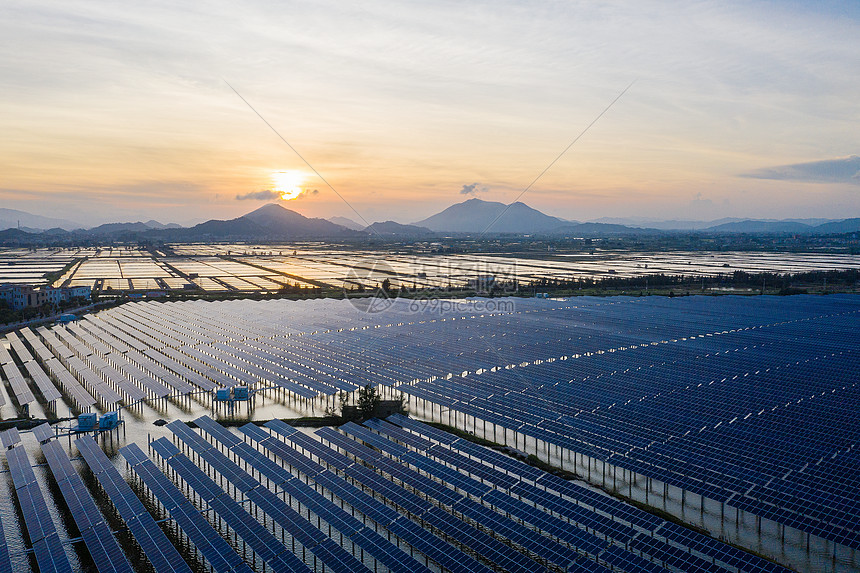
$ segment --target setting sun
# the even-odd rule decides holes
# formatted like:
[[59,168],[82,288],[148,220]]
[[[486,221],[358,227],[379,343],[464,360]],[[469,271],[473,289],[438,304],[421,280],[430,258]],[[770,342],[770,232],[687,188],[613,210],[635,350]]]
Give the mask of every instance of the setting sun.
[[298,198],[304,190],[300,187],[304,180],[304,176],[299,172],[293,171],[280,171],[273,173],[272,177],[274,190],[280,193],[281,200],[292,200]]

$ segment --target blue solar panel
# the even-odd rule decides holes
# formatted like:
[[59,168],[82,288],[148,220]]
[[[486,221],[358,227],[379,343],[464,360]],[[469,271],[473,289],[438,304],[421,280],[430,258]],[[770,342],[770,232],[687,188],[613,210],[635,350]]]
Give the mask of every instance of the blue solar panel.
[[276,522],[280,524],[300,543],[307,549],[314,553],[314,548],[328,536],[298,513],[298,512],[269,490],[263,489],[249,491],[247,497]]
[[420,470],[440,479],[444,482],[454,486],[476,497],[481,497],[493,489],[486,485],[440,463],[430,459],[415,452],[409,452],[403,456],[403,461],[418,468]]
[[729,566],[744,571],[754,572],[765,571],[782,572],[789,571],[778,565],[694,531],[670,522],[664,522],[663,526],[655,531],[655,535],[662,537],[668,541],[673,542],[708,556]]
[[[353,461],[339,453],[325,446],[319,442],[299,432],[293,432],[285,436],[285,439],[300,447],[336,469],[345,469],[354,463]],[[279,446],[282,442],[264,431],[252,425],[246,425],[240,429],[250,437],[264,445],[269,449],[277,454]],[[309,467],[305,469],[311,471]],[[266,442],[267,439],[272,441]]]
[[[322,466],[314,462],[304,455],[287,445],[273,437],[267,439],[262,441],[261,444],[275,454],[289,466],[300,471],[308,476],[312,476],[323,470]],[[317,444],[321,448],[324,446]]]
[[372,429],[385,434],[413,448],[420,450],[428,449],[434,445],[432,442],[383,420],[374,418],[364,422],[364,425]]
[[492,491],[484,497],[485,501],[516,518],[528,523],[573,547],[591,555],[596,555],[606,548],[607,542],[589,533],[539,509],[499,491]]
[[66,573],[72,571],[61,541],[57,533],[55,533],[47,537],[39,540],[33,543],[33,550],[40,573]]
[[54,429],[47,423],[45,423],[40,425],[33,428],[33,433],[36,438],[37,442],[44,442],[55,437],[56,435]]
[[118,511],[155,571],[159,573],[190,573],[190,569],[123,478],[91,437],[81,437],[74,442],[90,467],[95,472],[97,479]]
[[526,550],[549,562],[564,568],[578,556],[576,552],[527,527],[507,518],[499,513],[473,501],[465,499],[454,505],[454,510],[465,515],[476,522],[482,527],[517,544]]
[[423,517],[425,522],[438,529],[451,540],[470,548],[483,557],[496,564],[498,568],[508,571],[525,573],[547,570],[536,562],[501,542],[455,518],[442,509],[437,507],[427,512]]
[[634,571],[644,573],[666,573],[665,569],[643,558],[633,554],[617,546],[609,546],[599,557],[613,567],[618,567],[626,571]]
[[432,507],[431,503],[396,485],[366,467],[356,464],[344,470],[347,476],[359,482],[407,511],[419,516]]
[[80,532],[85,544],[99,572],[122,571],[133,571],[127,559],[121,550],[109,527],[102,520],[99,524]]
[[[274,569],[284,567],[288,570],[307,571],[307,566],[291,553],[258,522],[249,515],[245,510],[189,459],[175,450],[166,438],[161,438],[153,442],[153,449],[160,441],[159,448],[171,456],[166,458],[169,465],[223,518],[256,553]],[[298,539],[309,539],[304,535],[308,531],[300,522],[308,523],[267,488],[257,487],[246,492],[246,496],[253,501],[283,527]],[[320,531],[316,530],[319,535],[323,535]]]
[[384,437],[374,433],[367,429],[352,422],[349,422],[339,427],[340,430],[394,457],[399,458],[408,451],[405,447]]
[[389,474],[394,478],[406,484],[420,492],[433,498],[445,505],[451,505],[464,497],[461,494],[432,479],[389,459],[381,458],[371,463],[376,467]]
[[387,526],[390,532],[405,541],[447,570],[453,573],[491,573],[492,570],[456,548],[441,540],[426,529],[411,521],[406,517],[401,517]]
[[73,467],[59,442],[53,440],[42,444],[41,448],[57,481],[64,498],[98,571],[133,572],[132,567],[125,557],[82,480]]
[[[235,447],[233,451],[260,473],[277,485],[293,478],[293,474],[265,455],[248,444],[243,443]],[[306,464],[311,464],[311,460],[307,460]]]
[[465,471],[485,481],[494,484],[497,488],[508,489],[521,482],[518,478],[507,474],[475,460],[470,459],[443,446],[438,445],[432,447],[427,453],[429,456],[434,457]]
[[264,424],[269,428],[284,436],[289,436],[300,431],[295,428],[290,426],[281,420],[274,419]]
[[196,452],[206,463],[210,464],[213,468],[237,487],[242,493],[256,487],[260,484],[232,462],[183,422],[173,421],[166,426]]
[[15,445],[21,442],[19,433],[17,429],[13,427],[0,433],[0,442],[5,450]]
[[387,525],[401,517],[399,513],[370,495],[357,488],[331,472],[325,471],[313,477],[316,482],[323,486],[366,516],[383,526]]
[[356,457],[366,461],[371,461],[382,458],[381,454],[341,434],[332,428],[324,427],[315,432],[317,436],[329,442],[332,446],[343,450]]
[[243,442],[240,438],[226,429],[208,416],[202,416],[194,420],[194,421],[198,426],[217,440],[229,447],[232,447]]
[[61,545],[57,551],[58,544],[56,529],[36,480],[30,461],[23,446],[17,445],[11,449],[5,451],[24,520],[24,525],[34,549],[40,570],[45,571],[71,571],[71,565]]
[[[362,564],[339,546],[326,548],[320,544],[320,550],[326,554],[321,556],[316,545],[323,543],[325,536],[322,532],[300,518],[292,509],[285,506],[279,498],[267,489],[254,489],[261,484],[254,480],[237,465],[200,438],[183,423],[176,433],[186,439],[192,434],[197,439],[188,439],[187,443],[223,475],[276,520],[296,537],[302,545],[309,549],[331,568],[351,567],[353,571]],[[298,479],[295,478],[279,484],[282,489],[295,497],[330,525],[347,536],[363,525]],[[276,518],[282,514],[283,520]],[[301,455],[303,461],[309,461]]]
[[0,520],[0,573],[11,573],[12,567],[10,560],[8,548],[3,527],[2,520]]
[[631,551],[640,552],[645,557],[653,559],[666,567],[676,568],[691,573],[720,573],[727,570],[686,551],[647,536],[641,534],[634,537],[628,547]]
[[124,447],[120,451],[132,465],[133,469],[164,506],[179,526],[200,551],[217,573],[252,573],[250,569],[228,543],[214,530],[206,519],[181,493],[135,443]]
[[408,429],[413,430],[438,442],[444,444],[450,444],[459,439],[451,434],[437,429],[407,417],[400,414],[394,414],[388,418],[388,421]]
[[523,482],[511,489],[511,493],[523,497],[544,507],[549,511],[559,514],[584,527],[589,530],[611,537],[625,544],[637,533],[633,528],[618,522],[549,492]]
[[611,570],[594,561],[585,558],[581,558],[569,565],[566,573],[609,573]]

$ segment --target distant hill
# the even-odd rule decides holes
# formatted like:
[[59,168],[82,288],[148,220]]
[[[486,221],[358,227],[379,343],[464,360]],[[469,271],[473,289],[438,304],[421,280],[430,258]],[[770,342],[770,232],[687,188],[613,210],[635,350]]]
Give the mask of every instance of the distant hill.
[[155,220],[150,220],[144,223],[148,227],[154,229],[171,229],[182,228],[182,225],[175,223],[171,223],[163,224]]
[[584,223],[571,223],[554,229],[547,234],[574,237],[614,236],[637,235],[669,234],[669,232],[651,228],[629,227],[624,225],[616,224],[589,222]]
[[784,220],[780,221],[746,220],[722,224],[703,229],[702,232],[719,234],[724,233],[779,234],[812,234],[819,235],[847,233],[860,231],[860,217],[842,220],[827,220],[823,223],[818,223],[819,219]]
[[548,232],[571,222],[547,215],[520,202],[514,203],[508,206],[500,202],[491,202],[473,198],[461,203],[455,204],[432,216],[411,225],[423,227],[439,232],[476,233],[486,232],[490,234],[511,233],[523,234]]
[[813,231],[814,227],[799,222],[779,221],[772,222],[770,221],[744,220],[742,221],[732,222],[705,228],[703,231],[710,233],[762,233],[769,234],[773,233],[782,234],[808,233]]
[[352,230],[323,219],[305,217],[299,213],[285,208],[277,204],[269,204],[243,216],[229,220],[212,220],[187,228],[162,230],[154,232],[160,237],[172,240],[191,240],[224,239],[228,238],[253,240],[272,239],[339,238],[366,236],[363,232]]
[[860,218],[852,218],[839,221],[835,221],[816,226],[814,230],[816,234],[835,234],[860,232]]
[[432,230],[425,227],[421,227],[413,225],[406,225],[390,221],[376,222],[365,228],[364,231],[372,235],[395,236],[413,237],[426,236],[436,234]]
[[65,230],[72,230],[81,228],[81,225],[72,221],[41,216],[18,210],[5,208],[0,208],[0,229],[17,228],[19,225],[23,228],[27,228],[31,230],[41,230],[59,227]]
[[652,218],[634,217],[602,217],[592,221],[596,223],[602,223],[623,225],[628,227],[647,228],[662,230],[681,230],[686,231],[703,229],[725,223],[740,221],[745,220],[738,218],[724,218],[712,221],[690,220],[661,220]]
[[87,234],[98,235],[111,235],[121,233],[135,233],[146,232],[152,228],[141,222],[135,222],[133,223],[109,223],[97,226],[87,230]]
[[32,233],[15,228],[8,228],[0,231],[0,244],[11,246],[14,246],[20,244],[30,244],[34,238],[39,236],[36,234]]
[[345,217],[338,216],[334,216],[327,219],[329,221],[338,225],[354,230],[363,230],[365,226],[349,218]]

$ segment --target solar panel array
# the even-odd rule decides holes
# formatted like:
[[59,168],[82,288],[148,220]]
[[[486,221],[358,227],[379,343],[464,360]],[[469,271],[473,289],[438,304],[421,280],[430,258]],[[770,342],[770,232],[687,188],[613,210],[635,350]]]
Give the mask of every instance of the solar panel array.
[[[576,324],[576,345],[568,343],[567,354],[537,364],[401,385],[399,390],[475,420],[475,430],[485,421],[535,439],[641,474],[852,548],[860,548],[860,479],[856,471],[860,464],[856,447],[860,429],[853,421],[860,412],[860,388],[855,373],[860,365],[860,339],[853,334],[859,326],[856,300],[848,296],[798,301],[767,300],[755,305],[742,301],[693,300],[680,306],[663,299],[638,310],[634,320],[622,308],[609,306],[588,316],[589,324]],[[647,331],[645,342],[637,331]]]
[[[72,465],[63,448],[57,440],[49,439],[41,444],[42,450],[68,507],[94,563],[100,573],[104,572],[133,573],[133,568],[123,553],[110,528],[103,518],[83,481]],[[53,431],[46,423],[38,427],[43,429],[42,437],[53,436]]]
[[[407,393],[411,409],[452,422],[501,441],[513,438],[518,448],[535,443],[536,454],[547,455],[550,446],[578,454],[581,472],[586,458],[657,480],[854,549],[860,545],[860,479],[856,419],[860,409],[856,373],[860,364],[857,296],[835,295],[824,297],[736,297],[519,299],[488,312],[487,301],[456,301],[449,312],[399,299],[382,313],[363,313],[344,300],[132,303],[90,316],[69,327],[25,329],[8,340],[12,350],[0,354],[4,376],[19,404],[29,402],[35,388],[47,401],[63,394],[82,410],[242,384],[258,388],[278,386],[296,398],[311,399],[372,384]],[[353,436],[393,457],[408,456],[424,472],[453,470],[446,445],[433,444],[438,456],[421,459],[356,427]],[[448,472],[475,496],[483,488]],[[401,502],[416,510],[422,503],[391,490]],[[322,450],[335,472],[346,461]],[[406,473],[415,485],[431,487],[426,481]],[[464,470],[484,471],[476,465],[463,461]],[[350,455],[367,453],[350,445]],[[307,450],[315,464],[323,459]]]
[[17,430],[11,429],[0,434],[4,448],[15,491],[24,520],[24,525],[32,547],[40,572],[71,573],[72,569],[38,483],[28,455],[20,440]]
[[[347,573],[364,569],[424,572],[440,567],[453,572],[610,571],[764,572],[786,571],[777,565],[486,448],[403,416],[305,433],[274,419],[263,428],[249,423],[237,433],[204,416],[195,420],[200,432],[177,420],[167,424],[177,444],[163,437],[149,443],[161,466],[134,443],[119,450],[133,471],[214,572],[250,573],[252,563],[264,563],[274,571],[328,570]],[[190,572],[189,567],[118,470],[92,437],[74,441],[84,460],[155,571]],[[47,425],[40,426],[37,439],[83,540],[99,571],[131,571],[130,565],[65,450]],[[18,432],[0,433],[35,554],[44,567],[62,571],[65,554],[47,510]],[[252,550],[255,558],[235,552],[239,539]],[[39,499],[29,493],[34,485]]]
[[92,437],[81,437],[74,441],[91,470],[137,542],[152,567],[156,573],[190,573],[190,569],[173,545],[169,541],[153,518]]

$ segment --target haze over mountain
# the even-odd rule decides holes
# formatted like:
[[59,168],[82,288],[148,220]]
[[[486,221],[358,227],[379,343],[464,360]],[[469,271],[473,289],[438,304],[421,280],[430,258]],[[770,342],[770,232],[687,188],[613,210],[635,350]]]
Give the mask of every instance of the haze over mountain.
[[472,233],[486,232],[491,234],[506,233],[546,233],[571,222],[547,215],[520,202],[515,202],[509,206],[499,202],[492,202],[474,198],[455,204],[432,216],[411,224],[441,232]]
[[83,226],[70,220],[59,219],[32,214],[27,212],[14,209],[0,208],[0,229],[16,228],[20,225],[23,228],[41,230],[45,230],[55,228],[70,230],[81,228]]
[[364,231],[373,235],[392,235],[408,237],[419,237],[436,234],[433,230],[427,228],[414,225],[406,225],[398,223],[394,221],[386,221],[384,222],[376,222],[365,228]]
[[119,233],[143,233],[151,230],[174,229],[182,228],[176,223],[164,224],[154,220],[145,222],[107,223],[87,230],[88,234],[111,235]]
[[363,230],[365,227],[365,225],[359,223],[350,218],[339,216],[335,216],[333,217],[329,217],[327,220],[338,225],[354,230]]
[[[605,218],[597,222],[568,221],[547,215],[522,203],[513,203],[508,210],[503,203],[471,199],[454,205],[416,224],[407,225],[392,221],[377,222],[360,229],[352,229],[325,219],[307,217],[280,204],[268,204],[242,216],[227,220],[211,220],[186,228],[154,221],[127,223],[108,223],[87,230],[78,228],[71,231],[58,227],[43,230],[16,226],[0,231],[0,240],[6,244],[72,244],[90,241],[186,241],[237,240],[250,241],[322,239],[356,239],[378,237],[397,237],[405,239],[426,239],[435,236],[524,234],[551,237],[600,237],[688,233],[720,235],[743,234],[784,235],[818,235],[860,232],[860,218],[840,220],[814,219],[776,220],[724,219],[710,222],[692,221],[639,222],[635,220],[629,225],[608,222],[616,219]],[[51,222],[55,220],[13,210],[16,215],[33,217],[27,221]],[[336,218],[357,225],[348,218]]]

